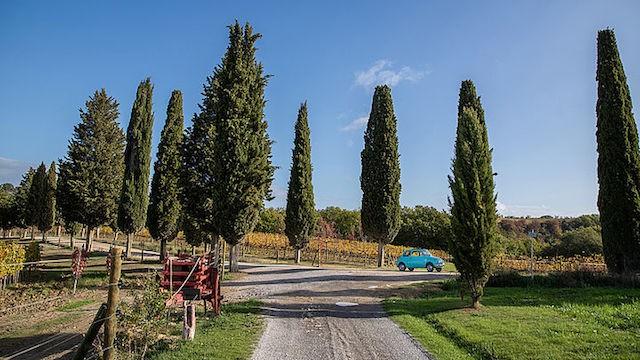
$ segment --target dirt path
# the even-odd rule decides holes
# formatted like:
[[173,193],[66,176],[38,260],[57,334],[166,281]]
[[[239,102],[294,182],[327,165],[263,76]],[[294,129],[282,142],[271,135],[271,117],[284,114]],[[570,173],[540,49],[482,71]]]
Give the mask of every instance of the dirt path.
[[341,269],[324,269],[290,266],[244,264],[243,270],[249,275],[239,280],[226,282],[226,287],[230,288],[229,296],[231,301],[243,298],[261,298],[265,303],[264,310],[267,321],[266,329],[253,356],[253,360],[282,359],[363,359],[429,359],[428,355],[404,332],[387,317],[380,303],[381,299],[397,292],[396,287],[413,282],[446,278],[452,275],[422,272],[402,273],[395,271],[372,271]]

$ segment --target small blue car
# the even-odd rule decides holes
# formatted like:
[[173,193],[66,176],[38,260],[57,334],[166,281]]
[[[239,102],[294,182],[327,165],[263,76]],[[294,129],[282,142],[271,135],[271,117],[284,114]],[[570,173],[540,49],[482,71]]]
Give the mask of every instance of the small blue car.
[[409,249],[409,250],[405,250],[395,263],[400,271],[408,270],[412,271],[416,268],[426,268],[430,273],[434,270],[441,272],[445,262],[440,258],[432,255],[427,249]]

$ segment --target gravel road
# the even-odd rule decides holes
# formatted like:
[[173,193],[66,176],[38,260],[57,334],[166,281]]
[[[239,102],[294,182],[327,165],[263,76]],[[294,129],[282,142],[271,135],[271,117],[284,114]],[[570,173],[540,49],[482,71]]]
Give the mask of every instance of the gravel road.
[[267,322],[266,329],[253,356],[253,360],[288,359],[320,359],[324,360],[341,359],[367,360],[374,359],[429,359],[428,354],[394,323],[386,315],[380,303],[382,299],[395,293],[398,286],[420,281],[445,278],[453,275],[444,273],[409,272],[338,269],[322,269],[282,265],[262,265],[242,264],[242,270],[249,275],[239,280],[226,282],[228,300],[238,300],[244,298],[258,298],[264,301],[264,312]]

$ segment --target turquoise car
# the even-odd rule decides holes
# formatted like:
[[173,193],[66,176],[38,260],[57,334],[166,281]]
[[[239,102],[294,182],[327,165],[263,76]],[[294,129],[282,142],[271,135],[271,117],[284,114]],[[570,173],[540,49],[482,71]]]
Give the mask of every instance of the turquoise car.
[[425,268],[431,273],[434,269],[439,272],[440,272],[444,266],[445,262],[441,258],[434,256],[426,249],[408,249],[410,250],[405,250],[395,263],[400,271],[408,270],[412,271],[416,268]]

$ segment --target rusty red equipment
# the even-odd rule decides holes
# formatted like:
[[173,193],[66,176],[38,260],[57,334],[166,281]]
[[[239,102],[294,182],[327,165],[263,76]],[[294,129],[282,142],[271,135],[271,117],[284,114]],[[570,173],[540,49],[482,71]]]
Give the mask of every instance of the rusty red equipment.
[[182,254],[177,257],[165,257],[164,266],[162,273],[161,287],[172,292],[172,296],[167,302],[167,306],[176,305],[181,305],[184,301],[203,300],[206,312],[208,301],[216,315],[220,315],[220,306],[222,298],[220,290],[220,283],[218,266],[211,255],[203,256],[191,256]]

